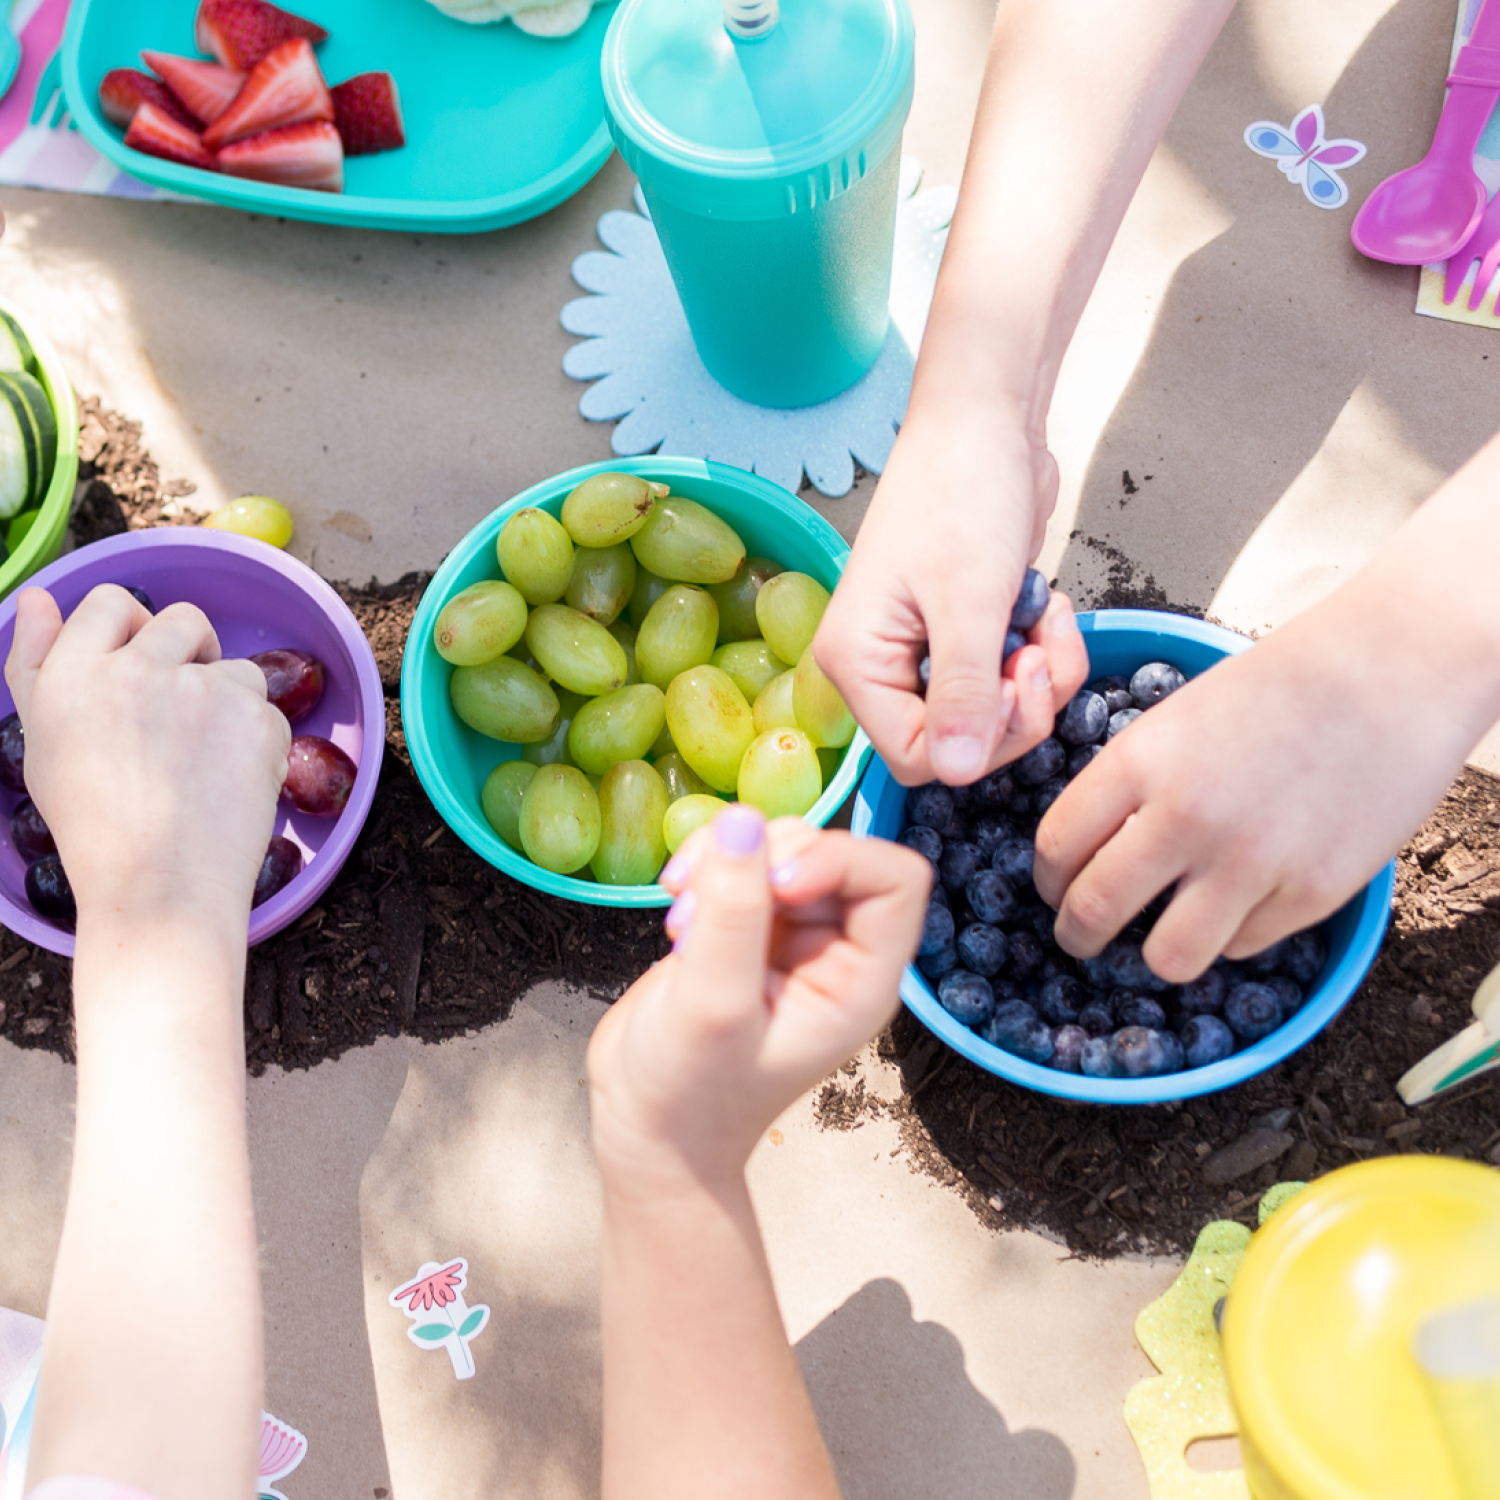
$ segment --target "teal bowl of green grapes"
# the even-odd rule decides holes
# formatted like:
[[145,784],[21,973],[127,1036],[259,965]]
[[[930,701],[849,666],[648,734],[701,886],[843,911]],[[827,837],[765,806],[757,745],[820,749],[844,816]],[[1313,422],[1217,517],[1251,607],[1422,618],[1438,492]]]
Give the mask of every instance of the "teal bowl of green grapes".
[[409,633],[402,667],[401,704],[406,739],[417,776],[449,828],[484,860],[516,879],[555,896],[595,904],[657,907],[671,900],[656,876],[679,843],[734,799],[823,826],[852,794],[871,754],[871,745],[811,656],[810,641],[849,552],[839,533],[797,497],[752,473],[701,460],[650,456],[583,466],[535,485],[492,512],[457,543],[423,595]]

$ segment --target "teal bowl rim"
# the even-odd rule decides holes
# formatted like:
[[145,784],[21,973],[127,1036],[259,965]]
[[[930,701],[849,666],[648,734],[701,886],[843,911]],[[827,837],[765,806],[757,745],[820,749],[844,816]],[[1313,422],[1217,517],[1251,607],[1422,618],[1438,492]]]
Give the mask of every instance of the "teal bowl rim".
[[[587,904],[638,908],[668,905],[673,898],[660,884],[611,886],[554,874],[509,847],[452,792],[438,765],[419,707],[426,672],[442,662],[430,645],[437,614],[453,590],[455,579],[480,551],[492,548],[502,524],[519,509],[564,496],[587,476],[602,472],[638,473],[666,481],[710,479],[729,484],[811,530],[827,550],[831,562],[841,572],[849,552],[848,544],[821,515],[789,492],[756,474],[712,461],[649,455],[586,464],[539,482],[491,512],[460,539],[428,584],[414,615],[403,654],[400,698],[403,727],[414,770],[423,788],[448,827],[482,859],[522,883],[557,897]],[[824,826],[854,791],[873,751],[867,736],[860,729],[849,746],[836,776],[806,815],[807,821]]]
[[615,148],[604,113],[589,140],[567,160],[522,188],[476,200],[436,200],[336,194],[233,178],[157,158],[130,148],[97,115],[95,101],[82,85],[78,55],[91,0],[72,0],[62,44],[62,87],[69,112],[88,142],[122,171],[146,183],[222,207],[331,225],[371,229],[461,234],[490,231],[530,220],[568,200],[599,172]]
[[[1343,952],[1293,1019],[1257,1043],[1211,1066],[1143,1079],[1093,1079],[1030,1063],[989,1043],[954,1018],[941,1005],[915,964],[906,966],[899,985],[901,999],[928,1029],[975,1065],[1033,1091],[1093,1104],[1148,1104],[1184,1099],[1232,1087],[1262,1072],[1299,1050],[1338,1015],[1365,977],[1376,956],[1388,924],[1395,887],[1395,861],[1388,863],[1347,905],[1357,907],[1356,923]],[[1216,649],[1223,655],[1237,654],[1253,646],[1253,640],[1196,618],[1156,611],[1124,609],[1079,614],[1083,637],[1112,631],[1148,631]],[[876,809],[896,784],[884,762],[875,757],[860,785],[851,828],[856,837],[875,837]]]
[[[43,386],[51,402],[58,427],[58,447],[53,473],[35,519],[17,549],[0,565],[0,598],[13,591],[59,556],[71,514],[79,464],[79,426],[76,397],[60,357],[49,339],[38,328],[32,315],[6,297],[0,297],[0,308],[15,318],[31,343]],[[8,522],[0,524],[2,534]]]

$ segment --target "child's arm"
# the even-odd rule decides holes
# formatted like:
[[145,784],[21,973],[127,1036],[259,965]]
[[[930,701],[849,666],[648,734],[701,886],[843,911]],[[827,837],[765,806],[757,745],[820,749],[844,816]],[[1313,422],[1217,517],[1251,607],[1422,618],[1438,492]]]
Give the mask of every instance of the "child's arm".
[[27,786],[53,832],[78,905],[74,990],[79,1102],[72,1181],[51,1291],[28,1484],[65,1474],[93,1475],[139,1486],[168,1500],[245,1500],[253,1488],[262,1378],[260,1294],[245,1131],[242,1005],[247,919],[254,880],[269,839],[290,736],[286,721],[266,704],[263,674],[251,663],[220,661],[217,639],[201,612],[181,604],[152,617],[122,590],[111,586],[92,591],[64,625],[50,596],[36,589],[22,594],[6,676],[25,729]]
[[1148,713],[1104,750],[1050,810],[1038,831],[1036,886],[1059,910],[1057,940],[1077,956],[1092,955],[1160,891],[1176,883],[1176,894],[1144,946],[1151,967],[1165,979],[1185,982],[1221,953],[1243,957],[1337,909],[1386,862],[1426,817],[1481,736],[1500,716],[1500,443],[1497,437],[1440,489],[1348,583],[1245,653],[1222,662]]
[[[1149,0],[1113,5],[1094,0],[1007,0],[1000,5],[959,199],[903,425],[817,639],[817,657],[898,779],[909,785],[935,777],[964,784],[1041,740],[1088,670],[1080,638],[1066,609],[1054,614],[1000,673],[1007,618],[1029,559],[1036,557],[1058,490],[1057,465],[1047,448],[1046,421],[1059,366],[1126,208],[1178,102],[1234,0]],[[930,648],[932,676],[925,703],[914,692],[924,640]]]
[[602,1021],[589,1051],[594,1140],[605,1193],[601,1299],[604,1352],[604,1498],[614,1500],[837,1500],[838,1486],[783,1328],[743,1171],[751,1149],[778,1114],[889,1020],[896,1006],[899,972],[915,947],[930,879],[926,862],[899,846],[815,831],[799,820],[781,819],[768,830],[753,809],[736,805],[686,844],[663,876],[680,895],[669,922],[679,949],[640,980]]

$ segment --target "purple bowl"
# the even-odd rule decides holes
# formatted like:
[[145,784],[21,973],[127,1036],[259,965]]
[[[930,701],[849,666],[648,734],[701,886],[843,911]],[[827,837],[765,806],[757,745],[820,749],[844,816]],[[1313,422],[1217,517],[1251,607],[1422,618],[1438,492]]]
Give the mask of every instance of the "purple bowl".
[[[250,913],[248,940],[253,945],[275,934],[309,909],[332,882],[354,846],[372,804],[384,747],[384,694],[375,658],[355,618],[326,582],[304,564],[266,544],[229,533],[185,528],[162,528],[115,536],[66,555],[29,578],[27,586],[48,589],[66,617],[93,587],[109,582],[143,588],[158,609],[183,600],[202,608],[217,632],[225,657],[245,656],[273,648],[301,649],[320,659],[326,670],[325,692],[314,710],[294,726],[294,733],[320,735],[333,741],[357,763],[358,775],[347,806],[336,820],[308,817],[279,802],[275,830],[301,846],[306,863],[302,872],[283,890]],[[9,819],[20,796],[0,789],[0,921],[26,941],[71,957],[74,934],[36,914],[24,894],[25,863],[10,841]],[[16,595],[0,601],[0,661],[8,656],[13,638]],[[15,710],[9,690],[0,679],[0,718]]]

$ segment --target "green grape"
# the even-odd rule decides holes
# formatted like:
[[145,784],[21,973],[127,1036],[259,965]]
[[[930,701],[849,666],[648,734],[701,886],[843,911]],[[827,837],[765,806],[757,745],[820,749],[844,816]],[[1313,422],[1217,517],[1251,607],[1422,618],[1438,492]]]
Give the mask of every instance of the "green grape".
[[545,740],[557,725],[561,708],[556,693],[537,673],[509,656],[503,655],[479,666],[454,668],[450,681],[450,698],[456,714],[466,725],[491,738],[525,744]]
[[679,673],[709,661],[713,654],[718,627],[718,610],[710,594],[702,588],[680,584],[669,587],[651,607],[640,627],[636,647],[637,663],[643,680],[665,689]]
[[694,772],[681,755],[673,751],[655,761],[655,768],[662,779],[670,802],[690,795],[712,795],[712,789]]
[[661,690],[650,683],[623,687],[588,702],[575,717],[569,739],[572,760],[586,773],[603,776],[614,765],[622,761],[642,759],[665,722],[665,699]]
[[523,638],[527,615],[526,601],[511,584],[497,580],[487,580],[471,585],[452,597],[440,611],[434,626],[434,643],[440,657],[455,665],[478,665],[513,649]]
[[717,792],[734,793],[743,753],[755,736],[752,712],[732,680],[721,669],[702,664],[676,676],[666,691],[667,723],[679,753],[702,779]]
[[601,833],[598,847],[589,865],[601,885],[637,885],[653,883],[667,856],[662,824],[669,806],[666,791],[658,772],[642,759],[630,759],[614,765],[603,777],[597,794],[601,813]]
[[850,743],[858,726],[838,690],[820,669],[810,644],[804,651],[794,673],[792,704],[797,724],[818,747],[840,748]]
[[813,638],[830,598],[828,591],[808,574],[795,572],[783,572],[767,582],[756,596],[756,614],[762,636],[780,658],[790,663],[798,663]]
[[541,667],[563,687],[591,696],[609,692],[624,685],[628,667],[624,649],[603,625],[564,605],[548,604],[533,610],[527,625],[526,640]]
[[655,761],[665,756],[677,753],[677,748],[668,727],[664,727],[658,737],[648,749],[648,757]]
[[618,618],[607,627],[610,633],[625,647],[633,650],[637,639],[638,633],[637,627],[623,618]]
[[629,623],[639,629],[651,607],[671,585],[668,581],[659,577],[638,563],[638,572],[628,609]]
[[626,544],[597,549],[581,549],[576,553],[572,575],[564,595],[566,604],[606,626],[611,625],[628,603],[636,581],[637,567],[634,556]]
[[576,545],[586,548],[607,548],[626,541],[644,526],[656,501],[669,493],[669,485],[650,481],[633,474],[605,472],[591,475],[571,491],[561,507],[562,522]]
[[523,850],[534,863],[557,874],[569,874],[588,864],[597,849],[601,831],[601,813],[597,792],[580,770],[573,766],[551,765],[539,768],[524,792],[519,819],[519,831]]
[[571,765],[575,763],[569,749],[569,735],[573,720],[568,717],[560,717],[557,726],[546,739],[524,745],[521,752],[522,760],[538,766],[553,764]]
[[736,532],[704,505],[671,494],[656,503],[645,525],[630,539],[630,545],[641,565],[666,580],[710,585],[731,580],[745,558],[745,546]]
[[486,779],[481,790],[481,808],[492,829],[506,844],[518,851],[522,849],[519,827],[520,809],[526,788],[536,773],[538,767],[524,760],[514,760],[498,764]]
[[842,764],[845,751],[841,748],[819,747],[817,753],[823,779],[823,786],[825,790],[832,782]]
[[781,565],[767,559],[752,557],[745,560],[730,580],[709,587],[720,611],[719,643],[759,638],[761,632],[756,616],[755,601],[760,589],[766,581],[784,571]]
[[726,672],[741,690],[747,701],[753,705],[761,692],[774,678],[790,670],[789,665],[774,654],[764,641],[757,639],[734,641],[721,646],[712,654],[711,662]]
[[533,606],[552,602],[562,597],[573,571],[574,547],[563,525],[548,513],[533,506],[519,511],[506,522],[497,539],[497,557],[506,578]]
[[713,795],[690,794],[671,802],[666,811],[663,823],[663,834],[668,852],[674,854],[693,832],[710,822],[729,804]]
[[737,794],[740,800],[759,808],[768,819],[783,816],[801,816],[814,805],[822,791],[822,776],[815,747],[809,737],[800,730],[783,728],[759,736],[747,747],[739,773]]
[[753,720],[757,735],[782,727],[798,728],[792,700],[795,675],[794,669],[788,669],[765,686],[754,701]]

